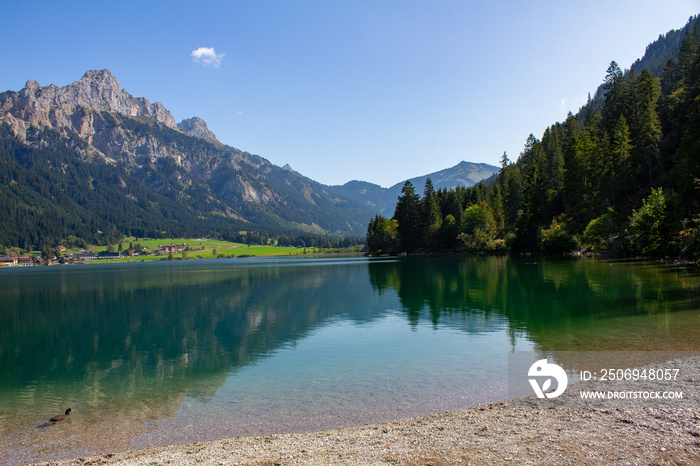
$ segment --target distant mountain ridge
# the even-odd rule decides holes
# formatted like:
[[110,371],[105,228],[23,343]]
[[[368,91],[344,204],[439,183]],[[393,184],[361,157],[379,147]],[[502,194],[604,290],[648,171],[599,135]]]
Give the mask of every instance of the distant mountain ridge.
[[329,190],[352,200],[358,201],[376,209],[377,213],[391,217],[397,200],[405,181],[410,181],[420,194],[426,181],[429,177],[435,189],[462,187],[470,187],[498,172],[499,167],[483,163],[475,163],[463,161],[453,167],[448,168],[426,175],[415,177],[398,183],[388,188],[383,187],[369,182],[354,180],[339,186],[328,186]]

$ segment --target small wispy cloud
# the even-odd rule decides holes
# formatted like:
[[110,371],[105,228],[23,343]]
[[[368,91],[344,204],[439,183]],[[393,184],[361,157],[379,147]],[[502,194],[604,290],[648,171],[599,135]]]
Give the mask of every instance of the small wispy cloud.
[[220,66],[223,59],[225,55],[224,53],[217,53],[213,47],[199,47],[191,52],[191,56],[194,62],[197,63],[204,65],[202,66],[217,68]]

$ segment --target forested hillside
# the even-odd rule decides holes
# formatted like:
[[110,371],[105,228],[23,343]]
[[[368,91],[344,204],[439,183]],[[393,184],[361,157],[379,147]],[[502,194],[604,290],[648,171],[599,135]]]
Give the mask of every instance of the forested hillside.
[[[46,129],[35,137],[43,142],[41,147],[31,147],[9,136],[7,127],[0,127],[0,214],[3,220],[0,224],[0,245],[15,246],[23,249],[42,248],[66,242],[70,246],[84,246],[86,242],[94,244],[113,244],[126,235],[157,237],[168,235],[187,237],[199,237],[217,231],[223,233],[243,227],[243,222],[235,223],[230,219],[212,214],[218,203],[209,199],[208,215],[198,212],[163,194],[156,193],[135,182],[124,169],[101,162],[81,160],[75,157],[75,152],[86,144],[76,139],[70,141],[72,147],[56,134]],[[161,175],[161,183],[167,185],[165,177]]]
[[[367,238],[371,250],[377,252],[455,249],[482,251],[500,250],[558,252],[584,248],[595,250],[606,249],[620,255],[670,255],[700,258],[700,39],[699,18],[694,16],[682,31],[682,39],[671,59],[661,66],[657,64],[673,47],[660,39],[646,50],[661,58],[643,57],[630,72],[623,72],[614,60],[605,71],[602,98],[591,101],[576,114],[547,128],[541,138],[529,135],[522,153],[513,164],[504,152],[501,171],[493,182],[466,189],[436,190],[427,182],[421,200],[410,183],[405,184],[392,220],[378,215],[369,224]],[[655,76],[650,69],[662,70]],[[678,35],[669,33],[670,41]]]
[[[229,205],[213,196],[209,187],[193,179],[183,183],[171,158],[162,158],[145,166],[136,177],[123,165],[106,163],[96,156],[88,156],[88,144],[78,137],[66,138],[52,130],[31,128],[24,143],[14,137],[7,125],[0,125],[0,239],[0,255],[8,248],[47,250],[62,245],[69,247],[84,247],[88,244],[115,244],[125,236],[158,238],[173,237],[209,237],[263,245],[275,238],[285,245],[340,247],[356,244],[354,236],[348,239],[304,232],[281,220],[263,206],[243,205],[246,220],[235,215]],[[177,137],[179,146],[188,150],[187,144],[197,144],[208,147],[211,143],[156,127],[168,137]],[[303,206],[290,209],[289,216],[310,215]],[[148,125],[124,118],[124,126],[139,129]],[[290,191],[294,186],[283,181],[278,183]],[[291,193],[287,198],[291,204],[296,201]],[[321,215],[335,212],[329,207]],[[196,149],[190,148],[189,153],[197,153]],[[301,184],[306,180],[298,174]],[[336,213],[343,220],[342,213]]]

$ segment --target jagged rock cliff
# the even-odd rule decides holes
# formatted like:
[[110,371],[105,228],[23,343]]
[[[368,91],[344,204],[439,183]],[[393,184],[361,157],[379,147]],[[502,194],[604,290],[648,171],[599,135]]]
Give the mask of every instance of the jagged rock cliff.
[[65,134],[72,131],[87,140],[94,132],[92,116],[82,110],[89,109],[98,112],[116,113],[128,116],[149,118],[170,128],[180,130],[170,112],[159,102],[151,104],[147,99],[134,97],[123,89],[114,75],[108,70],[93,70],[85,73],[81,79],[64,87],[59,87],[53,84],[43,87],[33,80],[27,81],[25,88],[18,92],[6,92],[0,95],[0,112],[4,113],[0,118],[13,125],[17,132],[17,137],[24,138],[21,129],[28,124],[42,128],[49,127]]

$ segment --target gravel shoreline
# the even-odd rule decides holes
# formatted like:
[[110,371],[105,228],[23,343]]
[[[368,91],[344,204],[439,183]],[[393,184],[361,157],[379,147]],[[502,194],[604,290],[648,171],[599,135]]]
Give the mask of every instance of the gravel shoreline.
[[[580,389],[609,391],[630,389],[629,383],[589,381],[570,386],[560,398],[540,400],[533,396],[462,410],[351,428],[299,434],[289,434],[229,439],[118,453],[42,464],[74,465],[105,464],[145,465],[162,464],[321,465],[395,465],[516,464],[700,464],[700,356],[647,366],[656,369],[679,369],[679,378],[666,389],[683,392],[683,399],[665,401],[605,400],[582,400]],[[658,382],[646,381],[634,385],[634,390],[664,390]]]

